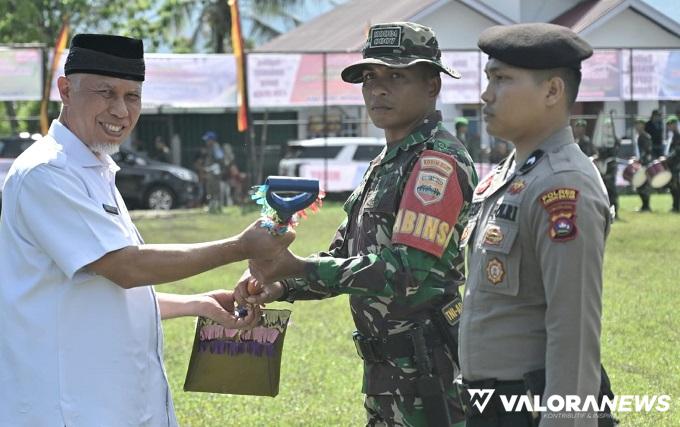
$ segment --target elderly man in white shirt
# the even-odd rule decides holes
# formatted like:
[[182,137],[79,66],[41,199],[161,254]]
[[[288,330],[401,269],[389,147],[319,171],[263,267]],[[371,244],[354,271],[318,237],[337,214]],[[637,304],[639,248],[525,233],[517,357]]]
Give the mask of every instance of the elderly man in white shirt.
[[24,152],[13,164],[3,192],[3,210],[0,222],[0,417],[1,426],[177,426],[163,362],[161,319],[190,315],[204,315],[232,328],[253,327],[260,310],[254,306],[243,319],[235,315],[232,292],[216,291],[202,295],[179,295],[156,293],[150,285],[174,281],[232,262],[267,254],[275,254],[289,245],[294,235],[272,237],[256,223],[234,238],[196,244],[146,245],[142,240],[115,185],[116,164],[110,158],[133,129],[140,115],[142,82],[144,78],[143,46],[141,40],[105,35],[79,34],[73,38],[63,77],[57,79],[63,106],[59,119],[54,121],[47,135]]

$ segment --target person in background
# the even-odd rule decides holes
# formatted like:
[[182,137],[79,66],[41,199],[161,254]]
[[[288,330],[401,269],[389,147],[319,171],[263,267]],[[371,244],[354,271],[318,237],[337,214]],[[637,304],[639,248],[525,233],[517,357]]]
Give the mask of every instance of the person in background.
[[207,150],[205,146],[200,146],[194,157],[192,165],[194,170],[197,174],[199,182],[200,191],[201,191],[200,203],[204,204],[208,202],[207,195],[207,173],[206,169],[208,158]]
[[[654,161],[651,136],[645,130],[646,119],[642,117],[637,117],[635,123],[635,130],[637,134],[637,147],[639,155],[639,160],[643,168],[647,167]],[[650,197],[652,189],[648,182],[646,180],[645,183],[639,187],[635,189],[641,200],[641,206],[638,210],[638,212],[651,212],[650,201]]]
[[131,142],[131,148],[134,153],[139,155],[143,157],[148,157],[148,156],[144,142],[140,139],[138,138],[134,138]]
[[649,120],[645,123],[645,131],[651,136],[652,142],[652,150],[654,158],[657,158],[663,155],[663,146],[664,124],[660,112],[657,110],[653,110]]
[[464,117],[457,117],[455,120],[455,126],[456,136],[466,147],[471,157],[475,162],[480,161],[480,142],[478,136],[469,134],[469,120]]
[[167,163],[171,162],[171,157],[169,148],[161,136],[155,136],[154,142],[153,159],[158,161]]
[[465,144],[467,144],[467,135],[469,122],[467,118],[463,117],[457,117],[455,120],[455,132],[456,136],[459,140]]
[[224,153],[219,143],[216,132],[212,131],[208,131],[201,137],[205,144],[206,155],[204,163],[206,186],[206,193],[208,204],[208,212],[214,214],[221,213],[222,209],[222,199],[221,186],[223,169],[225,168],[224,161]]
[[589,136],[586,134],[587,122],[585,119],[578,119],[573,122],[572,126],[573,134],[575,141],[586,156],[590,157],[596,154],[595,148]]
[[667,129],[670,134],[667,153],[667,163],[671,171],[672,176],[669,187],[672,198],[672,205],[671,212],[680,213],[680,133],[678,130],[678,117],[674,115],[670,115],[666,120]]

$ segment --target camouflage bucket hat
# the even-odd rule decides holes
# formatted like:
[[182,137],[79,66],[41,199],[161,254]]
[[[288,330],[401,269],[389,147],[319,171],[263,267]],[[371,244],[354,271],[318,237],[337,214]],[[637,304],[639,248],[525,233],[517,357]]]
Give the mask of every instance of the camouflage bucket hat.
[[373,25],[370,29],[367,40],[362,50],[363,59],[345,68],[341,74],[343,80],[350,83],[361,83],[363,69],[370,64],[382,65],[394,68],[406,68],[419,63],[427,63],[452,77],[457,79],[461,77],[457,71],[442,64],[441,59],[441,52],[434,31],[428,27],[419,24],[408,22],[394,22]]

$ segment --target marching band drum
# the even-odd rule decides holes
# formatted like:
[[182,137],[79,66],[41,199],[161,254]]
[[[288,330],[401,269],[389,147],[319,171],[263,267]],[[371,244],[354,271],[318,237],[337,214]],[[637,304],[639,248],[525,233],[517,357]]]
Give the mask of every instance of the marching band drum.
[[661,188],[667,185],[670,181],[672,177],[672,174],[668,165],[665,157],[660,157],[652,162],[647,168],[645,173],[648,180],[652,188]]
[[636,189],[648,182],[651,187],[657,189],[665,187],[671,181],[672,175],[671,169],[668,160],[662,156],[652,162],[645,168],[638,159],[634,158],[629,159],[627,165],[624,169],[622,174],[624,179],[630,183]]
[[646,169],[642,165],[639,160],[635,158],[631,158],[623,171],[623,178],[632,184],[634,188],[638,188],[642,186],[646,182],[647,178],[646,173]]

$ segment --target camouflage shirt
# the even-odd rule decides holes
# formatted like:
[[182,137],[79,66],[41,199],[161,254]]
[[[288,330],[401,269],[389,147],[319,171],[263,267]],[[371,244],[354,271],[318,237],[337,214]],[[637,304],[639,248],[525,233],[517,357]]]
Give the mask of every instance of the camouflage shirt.
[[[423,124],[402,140],[385,148],[379,156],[372,161],[361,183],[348,199],[344,206],[347,216],[335,236],[329,251],[318,254],[304,279],[284,281],[287,301],[325,298],[341,294],[349,294],[352,313],[358,331],[365,336],[384,337],[431,323],[430,316],[434,308],[448,296],[457,294],[459,286],[464,283],[464,255],[458,248],[458,242],[467,222],[469,205],[477,178],[473,163],[462,143],[442,126],[440,112],[435,112],[425,120]],[[405,231],[408,213],[398,215],[407,183],[422,154],[432,152],[443,153],[453,172],[449,178],[455,185],[459,199],[454,202],[454,192],[449,187],[439,192],[438,187],[430,188],[431,198],[424,197],[427,202],[439,204],[446,210],[459,213],[451,218],[452,229],[440,228],[442,239],[433,238],[441,244],[441,255],[437,256],[409,245],[395,242],[393,234]],[[410,357],[378,363],[365,362],[363,392],[369,394],[414,394],[416,371]],[[444,376],[445,381],[451,381],[455,370],[455,365],[447,351],[440,347],[433,357],[436,372]],[[428,223],[414,212],[412,223],[425,230]]]

